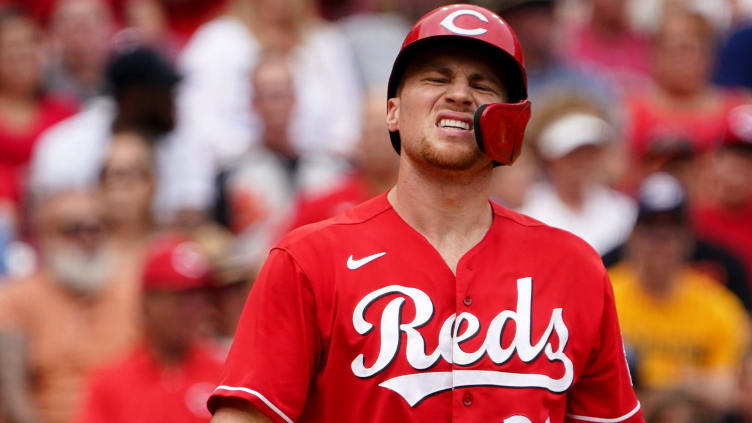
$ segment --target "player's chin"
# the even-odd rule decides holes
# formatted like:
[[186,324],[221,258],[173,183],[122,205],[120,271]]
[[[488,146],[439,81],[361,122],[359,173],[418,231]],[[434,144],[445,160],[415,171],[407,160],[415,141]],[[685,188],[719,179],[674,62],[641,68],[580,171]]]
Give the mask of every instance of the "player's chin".
[[439,143],[432,145],[427,145],[422,151],[422,158],[433,167],[446,170],[457,171],[467,170],[475,167],[488,161],[485,155],[480,151],[476,145],[462,142],[454,142],[450,143]]

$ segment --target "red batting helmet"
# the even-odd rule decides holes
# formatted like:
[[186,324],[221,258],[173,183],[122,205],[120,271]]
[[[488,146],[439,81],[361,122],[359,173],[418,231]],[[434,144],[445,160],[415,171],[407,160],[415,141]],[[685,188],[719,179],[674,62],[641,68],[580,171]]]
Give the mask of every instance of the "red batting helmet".
[[[527,84],[523,58],[521,48],[517,38],[511,27],[496,14],[482,7],[465,4],[456,4],[438,8],[423,16],[414,26],[405,39],[393,66],[388,85],[388,99],[396,96],[399,84],[408,65],[418,54],[429,49],[440,48],[448,43],[455,43],[479,52],[497,68],[502,78],[506,82],[508,94],[508,103],[494,103],[483,105],[475,112],[474,125],[475,137],[480,149],[496,162],[507,165],[512,163],[519,155],[525,128],[530,116],[530,103],[527,99]],[[396,151],[400,152],[400,134],[396,131],[390,133],[392,143]]]

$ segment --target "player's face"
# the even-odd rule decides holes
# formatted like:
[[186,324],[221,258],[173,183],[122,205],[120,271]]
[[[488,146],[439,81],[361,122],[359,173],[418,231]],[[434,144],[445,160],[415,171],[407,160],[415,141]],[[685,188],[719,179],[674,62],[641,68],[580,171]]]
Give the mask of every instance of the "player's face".
[[403,153],[411,160],[425,163],[438,168],[450,170],[465,170],[480,165],[490,165],[491,161],[478,148],[474,137],[473,114],[481,104],[506,101],[506,90],[494,67],[477,54],[457,48],[451,48],[438,52],[431,52],[416,58],[405,72],[402,85],[397,97],[388,100],[387,120],[390,131],[399,130]]

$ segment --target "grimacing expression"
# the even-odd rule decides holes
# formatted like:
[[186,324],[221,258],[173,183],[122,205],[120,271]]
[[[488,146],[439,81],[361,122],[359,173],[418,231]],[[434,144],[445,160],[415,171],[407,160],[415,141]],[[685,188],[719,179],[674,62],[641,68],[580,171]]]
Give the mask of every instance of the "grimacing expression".
[[425,163],[437,168],[458,171],[491,164],[491,160],[480,151],[474,138],[473,115],[477,108],[483,104],[506,101],[507,91],[497,69],[476,53],[455,46],[440,51],[432,50],[416,57],[406,70],[396,97],[388,100],[387,122],[390,131],[399,131],[403,153],[413,161]]

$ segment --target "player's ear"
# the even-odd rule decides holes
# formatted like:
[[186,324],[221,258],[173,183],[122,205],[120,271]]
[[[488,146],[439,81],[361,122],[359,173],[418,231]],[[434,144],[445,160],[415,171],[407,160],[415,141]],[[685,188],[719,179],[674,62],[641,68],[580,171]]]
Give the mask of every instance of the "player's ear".
[[399,97],[395,97],[388,99],[387,104],[387,112],[386,119],[387,127],[390,132],[398,131],[399,111]]

